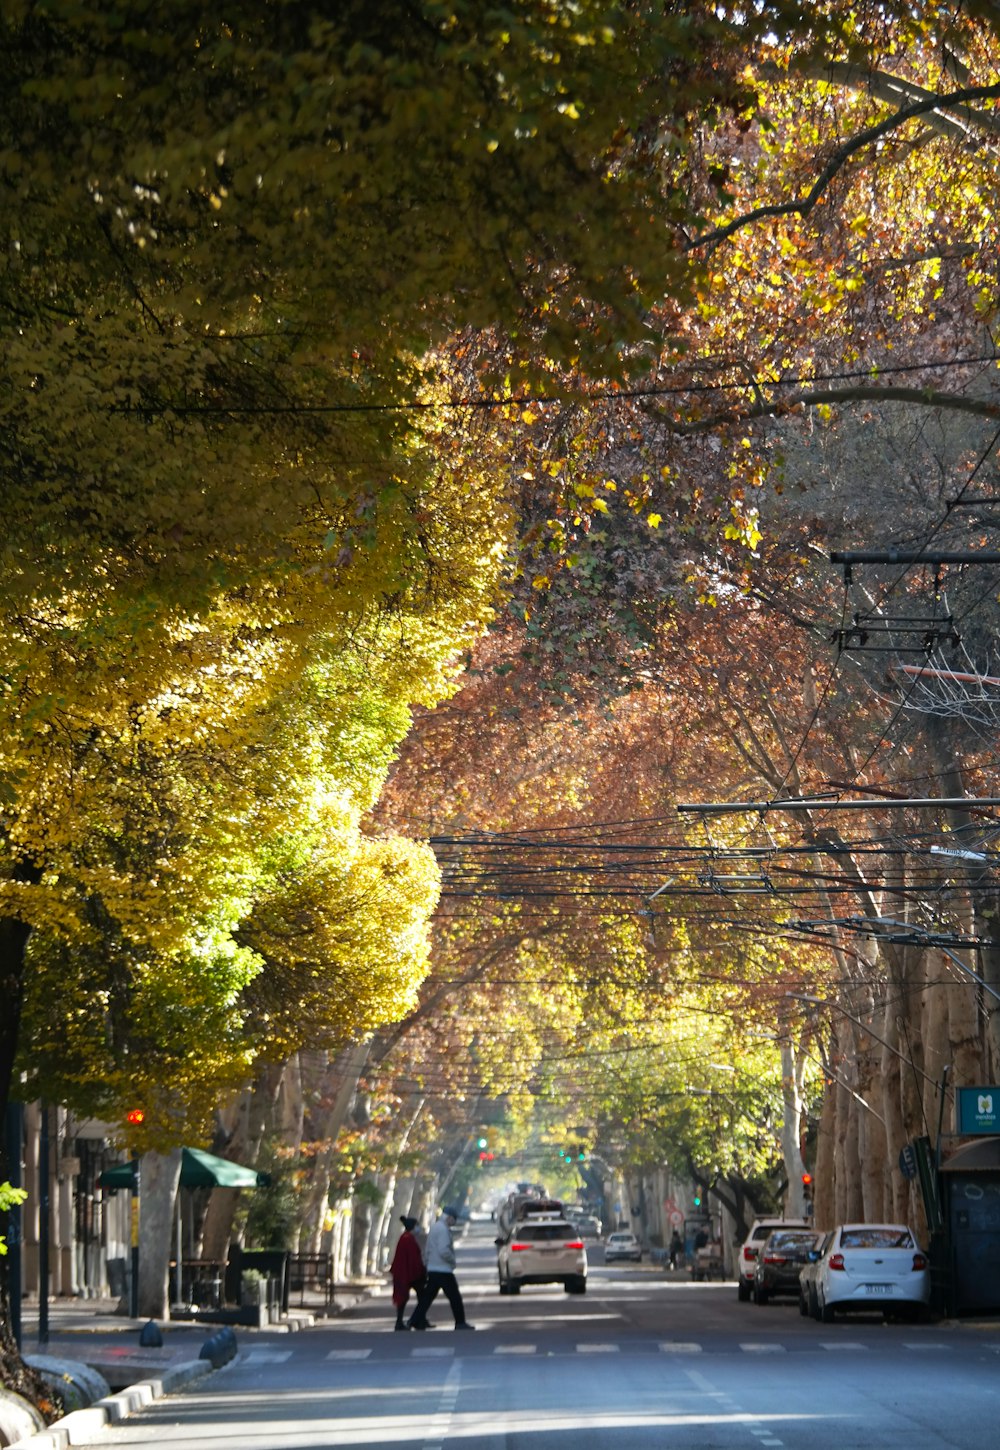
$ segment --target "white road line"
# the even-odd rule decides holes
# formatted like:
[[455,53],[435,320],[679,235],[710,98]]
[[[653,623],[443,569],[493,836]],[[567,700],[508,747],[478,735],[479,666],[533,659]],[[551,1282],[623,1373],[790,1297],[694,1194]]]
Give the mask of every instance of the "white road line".
[[279,1363],[285,1362],[291,1357],[292,1351],[281,1351],[262,1348],[252,1348],[243,1352],[241,1357],[243,1362],[252,1364]]
[[433,1358],[450,1357],[454,1355],[455,1351],[453,1347],[442,1347],[429,1346],[414,1348],[411,1352],[411,1357],[416,1358]]
[[537,1353],[537,1346],[534,1344],[526,1344],[524,1345],[500,1345],[495,1347],[493,1353],[499,1355],[531,1355]]
[[620,1345],[616,1344],[577,1344],[576,1348],[578,1353],[585,1354],[595,1354],[620,1353]]
[[843,1341],[821,1343],[821,1348],[832,1351],[846,1351],[851,1352],[864,1351],[866,1346],[860,1342]]
[[703,1346],[697,1343],[691,1342],[661,1342],[658,1347],[662,1352],[678,1354],[699,1354],[703,1352]]
[[328,1353],[326,1357],[329,1360],[360,1360],[367,1359],[372,1353],[372,1348],[365,1349],[355,1349],[333,1350]]
[[769,1342],[745,1342],[740,1345],[741,1350],[748,1353],[787,1353],[786,1345]]
[[[460,1387],[461,1371],[461,1360],[455,1360],[450,1367],[442,1388],[440,1400],[436,1411],[427,1429],[427,1439],[423,1442],[422,1450],[441,1450],[450,1433],[452,1421],[456,1408]],[[415,1355],[427,1355],[435,1351],[430,1348],[426,1350],[414,1350]],[[437,1354],[454,1352],[438,1350]]]

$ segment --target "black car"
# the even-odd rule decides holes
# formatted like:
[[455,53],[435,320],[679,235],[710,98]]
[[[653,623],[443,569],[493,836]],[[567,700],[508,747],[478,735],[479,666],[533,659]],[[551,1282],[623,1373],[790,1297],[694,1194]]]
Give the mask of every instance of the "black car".
[[764,1306],[771,1297],[781,1295],[799,1298],[799,1274],[808,1257],[809,1252],[817,1246],[823,1236],[812,1230],[800,1228],[786,1228],[773,1231],[760,1247],[755,1264],[752,1293],[756,1305]]

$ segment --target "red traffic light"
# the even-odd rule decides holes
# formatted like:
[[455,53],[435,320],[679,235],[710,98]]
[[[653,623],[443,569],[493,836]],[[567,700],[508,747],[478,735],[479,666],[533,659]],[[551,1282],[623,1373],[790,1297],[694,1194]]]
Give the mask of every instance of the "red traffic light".
[[812,1185],[813,1181],[812,1175],[807,1172],[802,1174],[802,1182],[804,1186],[808,1187]]
[[144,1122],[145,1116],[144,1110],[140,1108],[133,1108],[126,1113],[126,1120],[130,1125],[135,1126],[141,1125]]

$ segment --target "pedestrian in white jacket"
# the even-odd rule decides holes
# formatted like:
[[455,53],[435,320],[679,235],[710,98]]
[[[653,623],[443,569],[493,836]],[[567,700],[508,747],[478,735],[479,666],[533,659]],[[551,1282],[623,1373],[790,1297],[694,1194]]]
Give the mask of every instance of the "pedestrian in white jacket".
[[475,1328],[466,1321],[463,1302],[455,1274],[456,1256],[452,1235],[452,1229],[459,1216],[459,1210],[453,1205],[445,1205],[439,1217],[428,1232],[425,1251],[426,1281],[418,1300],[417,1306],[408,1322],[408,1327],[415,1330],[428,1329],[426,1314],[439,1291],[443,1292],[451,1307],[454,1317],[456,1330],[470,1330]]

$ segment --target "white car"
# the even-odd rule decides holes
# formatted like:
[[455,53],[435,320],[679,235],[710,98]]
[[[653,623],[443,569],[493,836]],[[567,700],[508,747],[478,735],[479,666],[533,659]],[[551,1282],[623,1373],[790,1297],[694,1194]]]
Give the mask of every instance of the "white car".
[[605,1242],[605,1262],[610,1263],[619,1259],[641,1262],[642,1252],[640,1241],[633,1233],[626,1231],[611,1233]]
[[736,1270],[739,1302],[747,1302],[752,1297],[757,1254],[766,1239],[777,1229],[811,1227],[805,1219],[786,1219],[778,1217],[765,1217],[753,1220],[748,1236],[738,1251]]
[[588,1265],[585,1246],[577,1226],[563,1218],[544,1214],[534,1214],[512,1225],[504,1237],[497,1238],[499,1291],[503,1295],[519,1294],[523,1284],[562,1283],[567,1293],[583,1294],[586,1290]]
[[830,1235],[817,1262],[813,1277],[817,1317],[826,1323],[832,1322],[836,1311],[877,1310],[887,1316],[922,1317],[929,1303],[931,1287],[929,1262],[911,1230],[906,1225],[853,1223],[839,1226]]

